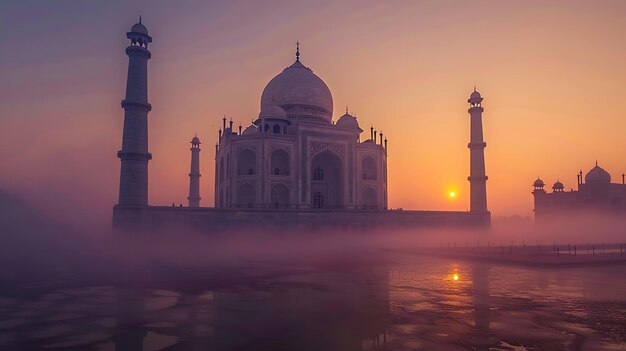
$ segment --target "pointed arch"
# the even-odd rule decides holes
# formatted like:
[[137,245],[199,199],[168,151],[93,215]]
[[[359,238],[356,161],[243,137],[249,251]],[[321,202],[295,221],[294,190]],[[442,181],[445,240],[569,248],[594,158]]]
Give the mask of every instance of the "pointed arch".
[[288,176],[290,173],[290,156],[286,151],[282,149],[278,149],[271,153],[270,170],[270,174],[275,175],[279,175]]
[[379,207],[378,198],[376,190],[372,188],[367,188],[363,190],[362,197],[362,204],[364,208],[369,209],[378,209]]
[[331,151],[325,150],[314,156],[311,161],[311,192],[311,204],[313,208],[340,208],[344,207],[344,173],[342,160],[338,155]]
[[237,154],[237,175],[257,175],[257,160],[256,153],[250,149],[246,149],[241,151]]
[[255,207],[256,203],[256,197],[255,188],[252,184],[248,183],[243,183],[238,186],[237,191],[237,207],[246,208],[251,208]]
[[289,207],[290,201],[290,189],[284,184],[280,183],[272,186],[271,191],[271,206],[275,208],[285,208]]
[[377,178],[377,168],[376,161],[370,156],[366,156],[362,161],[361,167],[362,175],[362,180],[376,180]]

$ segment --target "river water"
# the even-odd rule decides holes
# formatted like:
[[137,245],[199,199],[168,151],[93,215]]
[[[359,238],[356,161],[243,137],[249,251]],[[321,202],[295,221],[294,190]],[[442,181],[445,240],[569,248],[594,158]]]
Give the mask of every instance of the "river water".
[[[624,266],[545,269],[472,262],[450,259],[425,258],[402,254],[386,253],[384,259],[363,260],[359,263],[331,262],[316,265],[263,262],[251,263],[223,273],[198,269],[188,272],[183,271],[166,280],[108,285],[74,284],[57,288],[26,286],[5,289],[0,299],[0,350],[7,350],[314,350],[626,350],[626,271]],[[226,274],[232,279],[212,279]]]

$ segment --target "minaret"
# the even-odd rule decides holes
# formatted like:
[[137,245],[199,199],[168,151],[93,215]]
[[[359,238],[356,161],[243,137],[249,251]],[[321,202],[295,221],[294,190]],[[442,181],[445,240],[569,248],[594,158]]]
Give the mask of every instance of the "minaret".
[[544,189],[545,183],[538,177],[533,184],[533,192],[532,192],[534,199],[534,209],[533,209],[535,216],[535,220],[540,219],[544,215],[546,201],[546,192]]
[[199,183],[200,177],[199,160],[200,146],[201,142],[196,135],[191,142],[192,146],[190,150],[191,150],[191,166],[189,175],[190,179],[189,192],[188,201],[189,199],[189,207],[199,207],[200,203],[200,187]]
[[147,117],[152,105],[148,104],[147,89],[147,63],[151,56],[147,48],[152,39],[148,34],[146,27],[142,24],[141,17],[139,22],[132,26],[131,30],[126,34],[131,43],[125,51],[129,58],[126,92],[126,96],[121,104],[124,111],[124,119],[122,148],[117,154],[121,161],[121,168],[119,198],[119,205],[126,206],[148,206],[148,162],[152,156],[148,151],[148,132]]
[[487,213],[486,182],[487,178],[485,170],[484,150],[487,144],[483,141],[482,118],[483,108],[480,106],[483,99],[480,94],[474,89],[468,101],[470,107],[468,111],[470,115],[470,143],[467,145],[470,150],[470,175],[468,179],[470,183],[470,212],[479,213]]

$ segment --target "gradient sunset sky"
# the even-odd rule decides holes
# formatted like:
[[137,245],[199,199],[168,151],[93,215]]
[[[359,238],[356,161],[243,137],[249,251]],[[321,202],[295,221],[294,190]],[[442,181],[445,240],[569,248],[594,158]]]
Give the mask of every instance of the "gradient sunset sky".
[[[154,109],[149,115],[150,151],[154,158],[149,164],[150,204],[186,203],[190,157],[189,142],[196,132],[201,139],[202,206],[213,205],[214,146],[223,114],[246,126],[258,115],[260,95],[267,82],[295,60],[295,41],[301,41],[301,60],[326,82],[334,95],[334,120],[349,106],[368,136],[371,124],[389,139],[389,203],[392,208],[450,210],[466,210],[469,205],[469,121],[467,99],[475,84],[483,96],[487,175],[488,205],[494,216],[532,215],[531,183],[539,176],[549,185],[559,179],[568,189],[575,188],[577,171],[587,172],[598,161],[618,183],[626,167],[626,1],[183,1],[50,1],[7,0],[0,5],[0,189],[19,196],[55,217],[110,222],[111,208],[117,201],[120,163],[115,154],[121,147],[123,112],[119,104],[124,95],[127,65],[125,34],[141,15],[153,38],[149,68],[149,99]],[[446,195],[452,190],[458,195],[453,201]]]

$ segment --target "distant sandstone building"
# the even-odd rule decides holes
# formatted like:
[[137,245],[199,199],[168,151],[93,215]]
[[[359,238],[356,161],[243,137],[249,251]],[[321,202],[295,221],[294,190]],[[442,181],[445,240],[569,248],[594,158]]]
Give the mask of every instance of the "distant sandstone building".
[[469,98],[470,130],[470,211],[409,211],[388,209],[387,141],[382,132],[370,127],[368,138],[361,137],[363,131],[356,117],[346,112],[333,122],[333,99],[330,89],[313,71],[302,63],[298,45],[294,63],[285,69],[268,83],[262,93],[258,118],[244,129],[240,126],[235,130],[232,122],[223,118],[215,150],[215,207],[201,207],[200,166],[200,140],[197,136],[192,139],[188,207],[148,205],[148,162],[153,157],[148,151],[148,130],[147,117],[152,105],[148,103],[147,62],[152,57],[147,45],[153,41],[141,20],[126,34],[131,44],[125,49],[129,59],[126,98],[121,102],[125,112],[122,148],[118,153],[121,163],[119,203],[114,208],[114,224],[116,228],[138,227],[150,230],[172,227],[189,226],[202,231],[215,231],[231,229],[290,227],[313,228],[325,227],[362,229],[385,225],[407,226],[428,224],[489,225],[491,219],[487,204],[484,150],[487,144],[483,141],[481,96],[475,89]]
[[621,183],[611,183],[611,175],[597,164],[583,177],[582,171],[577,174],[577,190],[564,191],[565,185],[557,180],[552,187],[552,192],[548,193],[544,190],[545,184],[539,177],[533,184],[534,205],[535,219],[542,220],[557,215],[571,215],[583,211],[601,214],[614,214],[622,216],[626,214],[626,187],[623,173]]

